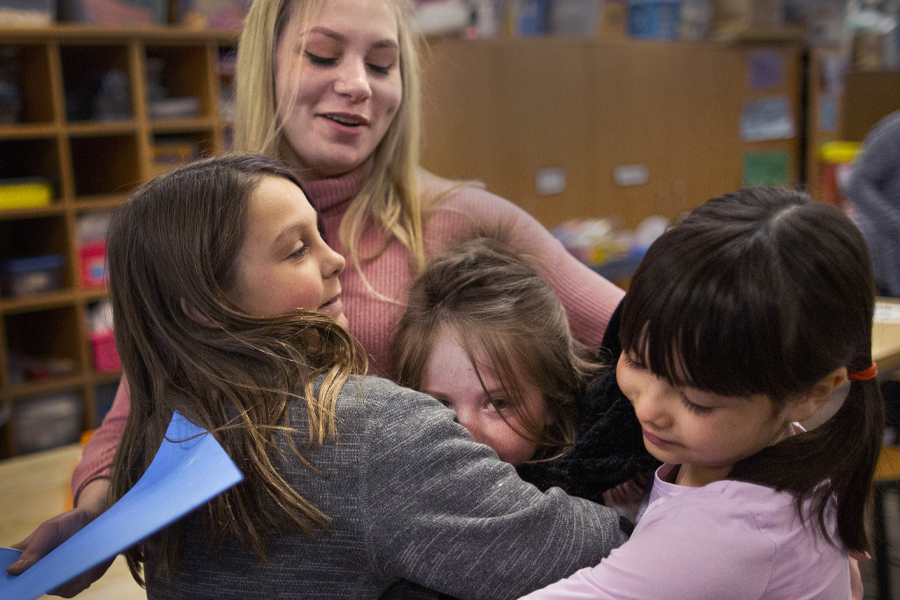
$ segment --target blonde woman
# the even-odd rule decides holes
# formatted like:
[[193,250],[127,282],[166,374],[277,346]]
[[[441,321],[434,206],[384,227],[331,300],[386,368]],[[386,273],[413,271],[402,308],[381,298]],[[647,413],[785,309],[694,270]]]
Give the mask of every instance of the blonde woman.
[[[427,260],[467,234],[473,224],[513,223],[512,243],[518,250],[538,257],[546,269],[542,273],[564,304],[572,329],[587,346],[598,348],[610,317],[624,293],[570,256],[545,228],[518,207],[483,190],[457,184],[426,173],[419,166],[419,67],[406,0],[255,0],[247,19],[238,52],[235,147],[280,158],[292,165],[310,200],[321,214],[325,236],[332,247],[346,257],[348,265],[341,276],[343,302],[351,334],[362,344],[374,373],[392,378],[395,370],[389,355],[396,325],[412,282]],[[64,522],[31,537],[22,565],[28,565],[108,507],[108,471],[129,412],[127,385],[121,385],[114,406],[85,449],[83,459],[72,476],[76,509]]]

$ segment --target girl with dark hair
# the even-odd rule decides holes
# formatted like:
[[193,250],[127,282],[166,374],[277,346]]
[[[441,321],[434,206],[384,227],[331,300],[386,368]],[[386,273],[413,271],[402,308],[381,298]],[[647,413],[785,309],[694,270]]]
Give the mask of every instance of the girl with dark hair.
[[[631,539],[599,564],[527,596],[533,600],[573,597],[695,599],[700,598],[765,599],[848,598],[851,591],[848,552],[866,552],[870,547],[864,525],[864,509],[882,441],[883,406],[870,353],[875,287],[867,249],[856,226],[837,208],[812,201],[805,193],[779,188],[752,188],[721,196],[692,211],[653,244],[634,277],[622,307],[621,338],[623,350],[616,369],[619,386],[633,404],[648,450],[663,462]],[[804,431],[796,423],[810,418],[849,379],[849,394],[836,414],[814,430]]]
[[204,160],[152,181],[134,194],[113,220],[107,243],[116,340],[131,389],[131,411],[114,461],[111,483],[113,501],[121,497],[144,474],[175,410],[212,433],[245,474],[245,481],[126,553],[136,578],[145,580],[149,598],[377,598],[403,579],[461,598],[512,598],[597,561],[622,541],[615,511],[553,490],[545,494],[518,478],[513,468],[470,436],[435,399],[365,374],[365,360],[342,325],[339,275],[345,260],[326,245],[317,227],[317,214],[290,173],[271,160],[253,156],[228,156]]

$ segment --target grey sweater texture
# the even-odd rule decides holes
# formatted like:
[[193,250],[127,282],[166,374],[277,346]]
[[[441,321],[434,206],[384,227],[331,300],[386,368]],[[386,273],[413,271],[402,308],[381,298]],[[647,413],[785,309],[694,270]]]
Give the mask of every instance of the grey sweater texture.
[[[616,511],[551,489],[544,493],[520,479],[511,465],[501,462],[489,447],[479,444],[454,419],[454,413],[430,397],[373,377],[356,377],[345,384],[337,404],[338,436],[323,446],[305,454],[322,473],[315,474],[295,461],[286,460],[281,473],[298,491],[332,518],[330,530],[311,538],[295,530],[272,540],[267,562],[233,540],[221,547],[211,546],[200,511],[185,517],[186,540],[183,555],[173,581],[151,577],[155,565],[150,561],[147,590],[149,600],[181,598],[224,598],[377,599],[401,578],[461,599],[512,599],[568,575],[582,567],[594,565],[624,541]],[[304,448],[306,427],[306,405],[298,401],[290,408],[295,440]]]
[[876,280],[882,292],[895,297],[900,297],[900,110],[882,118],[867,135],[863,143],[862,153],[856,160],[845,191],[847,198],[855,205],[857,222],[869,248]]

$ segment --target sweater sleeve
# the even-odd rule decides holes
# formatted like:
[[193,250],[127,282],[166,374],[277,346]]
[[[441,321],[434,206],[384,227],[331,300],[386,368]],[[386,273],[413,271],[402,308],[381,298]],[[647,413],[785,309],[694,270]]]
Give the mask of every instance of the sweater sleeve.
[[606,327],[615,309],[624,295],[624,291],[589,268],[569,253],[559,241],[535,218],[513,203],[481,189],[470,187],[463,187],[448,197],[429,219],[426,228],[426,240],[432,244],[428,252],[438,252],[463,239],[473,225],[494,226],[511,226],[511,243],[518,251],[536,257],[538,269],[560,298],[566,310],[571,329],[577,338],[595,350],[600,347]]
[[900,177],[900,112],[898,112],[891,115],[877,125],[867,136],[863,146],[863,152],[856,162],[847,185],[847,196],[868,218],[870,222],[881,228],[888,228],[895,232],[900,232],[900,199],[888,197],[887,188]]
[[511,466],[502,462],[488,446],[475,443],[466,430],[454,421],[453,413],[425,395],[405,390],[381,404],[370,434],[365,522],[369,523],[369,540],[376,569],[389,579],[403,578],[455,597],[495,599],[514,598],[600,560],[623,541],[615,511],[565,494],[558,488],[545,493],[519,479]]
[[130,409],[130,395],[127,382],[123,376],[120,382],[112,407],[105,417],[101,425],[93,434],[83,450],[82,459],[75,468],[72,475],[71,487],[74,504],[78,504],[79,495],[87,484],[99,478],[108,478],[115,453],[123,433]]
[[579,598],[590,598],[596,600],[718,600],[725,598],[736,600],[758,600],[766,590],[776,553],[773,543],[752,526],[752,520],[719,520],[715,505],[701,502],[674,507],[649,527],[642,523],[628,542],[616,549],[598,565],[580,570],[572,576],[524,597],[528,600],[557,600]]

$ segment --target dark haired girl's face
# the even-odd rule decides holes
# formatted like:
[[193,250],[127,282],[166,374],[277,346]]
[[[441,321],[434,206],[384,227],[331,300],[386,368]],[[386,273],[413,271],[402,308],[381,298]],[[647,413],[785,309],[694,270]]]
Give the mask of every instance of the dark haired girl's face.
[[338,277],[344,267],[345,259],[326,244],[318,229],[318,216],[299,187],[289,180],[266,175],[252,195],[248,207],[245,239],[238,255],[236,283],[229,292],[231,299],[248,314],[254,316],[272,316],[300,309],[319,311],[346,326],[340,294],[341,286]]
[[667,463],[681,465],[677,478],[678,485],[698,487],[726,478],[736,462],[751,455],[791,434],[795,401],[790,401],[780,408],[766,395],[754,395],[750,397],[722,396],[688,387],[677,387],[650,372],[639,358],[623,352],[617,364],[617,380],[622,391],[632,403],[643,431],[645,448],[656,458]]

